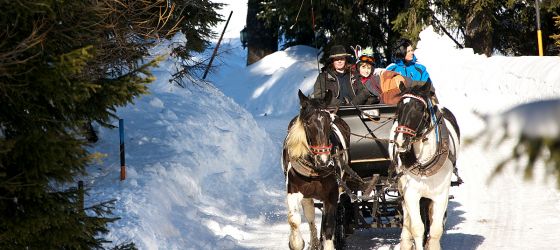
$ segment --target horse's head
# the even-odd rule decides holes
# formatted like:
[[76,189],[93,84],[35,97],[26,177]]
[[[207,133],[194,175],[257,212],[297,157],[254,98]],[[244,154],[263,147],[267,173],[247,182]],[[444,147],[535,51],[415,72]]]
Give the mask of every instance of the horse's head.
[[421,137],[423,132],[427,129],[430,123],[430,114],[428,106],[428,101],[430,94],[431,83],[427,83],[421,86],[416,86],[406,89],[401,86],[401,98],[397,106],[396,116],[397,124],[394,134],[394,143],[398,152],[408,152],[411,148],[412,142]]
[[317,98],[311,99],[305,96],[300,90],[298,93],[301,107],[299,115],[299,119],[300,119],[306,134],[309,149],[316,163],[321,166],[325,166],[331,162],[331,153],[332,145],[329,139],[331,132],[332,118],[329,110],[327,109],[332,97],[331,91],[327,91],[323,99]]

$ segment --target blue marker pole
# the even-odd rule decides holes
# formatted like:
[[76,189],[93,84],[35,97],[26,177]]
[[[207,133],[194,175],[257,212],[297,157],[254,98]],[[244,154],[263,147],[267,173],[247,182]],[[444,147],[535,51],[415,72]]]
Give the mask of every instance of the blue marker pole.
[[125,159],[125,154],[124,135],[124,121],[123,119],[119,119],[119,125],[120,145],[120,161],[121,165],[120,176],[120,181],[125,180],[126,176]]

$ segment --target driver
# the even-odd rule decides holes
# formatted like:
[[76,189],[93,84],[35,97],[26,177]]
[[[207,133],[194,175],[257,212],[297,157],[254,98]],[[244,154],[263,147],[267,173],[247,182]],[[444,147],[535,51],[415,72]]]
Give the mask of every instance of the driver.
[[327,90],[331,90],[334,96],[329,106],[336,106],[350,104],[346,101],[349,100],[353,105],[363,104],[370,95],[368,90],[365,88],[355,88],[352,84],[354,81],[354,76],[351,72],[351,66],[348,62],[348,58],[351,56],[342,45],[335,45],[330,48],[327,64],[322,71],[317,77],[312,95],[313,98],[323,98]]

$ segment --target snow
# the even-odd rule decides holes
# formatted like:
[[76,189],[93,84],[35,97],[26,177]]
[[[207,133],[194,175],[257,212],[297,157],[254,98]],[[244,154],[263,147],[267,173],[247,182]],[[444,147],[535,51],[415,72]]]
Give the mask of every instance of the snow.
[[[289,229],[286,218],[284,180],[280,166],[280,148],[289,121],[298,111],[297,89],[309,94],[317,75],[316,49],[305,46],[296,46],[275,53],[250,66],[245,66],[246,54],[237,38],[246,18],[246,1],[228,4],[221,12],[226,19],[230,10],[235,10],[222,44],[222,52],[214,63],[218,68],[207,77],[208,84],[197,84],[182,88],[167,82],[174,70],[172,58],[163,62],[154,70],[157,80],[150,87],[150,94],[136,99],[134,103],[117,110],[117,115],[124,120],[127,179],[120,182],[119,141],[118,129],[98,128],[100,140],[91,150],[106,155],[104,159],[88,168],[89,176],[82,177],[89,192],[85,202],[91,204],[116,198],[114,214],[122,219],[111,224],[107,238],[113,241],[112,245],[132,241],[141,249],[287,249]],[[458,165],[464,184],[451,190],[455,198],[450,201],[446,232],[442,239],[443,249],[559,249],[558,227],[560,223],[560,194],[554,182],[545,176],[543,164],[538,164],[534,181],[524,182],[514,165],[493,179],[489,179],[496,164],[510,156],[516,141],[513,137],[499,144],[486,144],[486,139],[507,128],[512,135],[522,133],[532,136],[559,137],[560,96],[560,57],[513,57],[476,55],[469,49],[456,49],[450,39],[436,35],[430,27],[422,32],[416,53],[420,63],[426,65],[436,88],[440,102],[456,114],[463,138],[473,138],[475,143],[461,148]],[[400,229],[359,230],[348,239],[348,249],[392,249],[398,246]],[[165,55],[167,49],[163,45],[155,50]],[[308,228],[303,223],[304,238],[308,240]],[[214,30],[222,32],[225,21]]]

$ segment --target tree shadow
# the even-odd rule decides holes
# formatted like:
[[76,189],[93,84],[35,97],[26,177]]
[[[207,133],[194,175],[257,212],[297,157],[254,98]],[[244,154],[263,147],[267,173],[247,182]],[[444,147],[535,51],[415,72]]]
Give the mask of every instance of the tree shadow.
[[441,240],[441,245],[442,249],[450,250],[454,249],[467,250],[472,250],[477,249],[483,243],[485,238],[480,235],[475,235],[459,233],[452,233],[450,234],[444,234]]
[[449,201],[448,203],[447,214],[447,219],[445,225],[445,230],[448,230],[453,229],[457,227],[457,225],[461,224],[466,219],[462,216],[466,213],[464,211],[460,210],[461,204],[457,202],[453,201]]
[[[442,236],[441,243],[442,249],[459,249],[464,250],[477,249],[484,241],[486,238],[480,235],[476,235],[460,233],[446,233]],[[447,231],[455,229],[459,229],[458,226],[466,220],[463,216],[465,213],[461,208],[461,203],[453,201],[449,201],[448,206],[448,214],[445,229]]]
[[[401,228],[382,228],[380,229],[365,229],[357,230],[346,239],[346,249],[379,249],[381,246],[384,250],[388,247],[391,249],[398,249],[400,238]],[[456,249],[467,250],[476,249],[484,242],[485,238],[480,235],[476,235],[460,233],[444,233],[441,240],[442,249]],[[459,202],[451,201],[448,204],[448,214],[445,228],[446,232],[456,229],[459,229],[459,225],[465,221],[464,214],[466,213],[461,209],[461,205]]]

